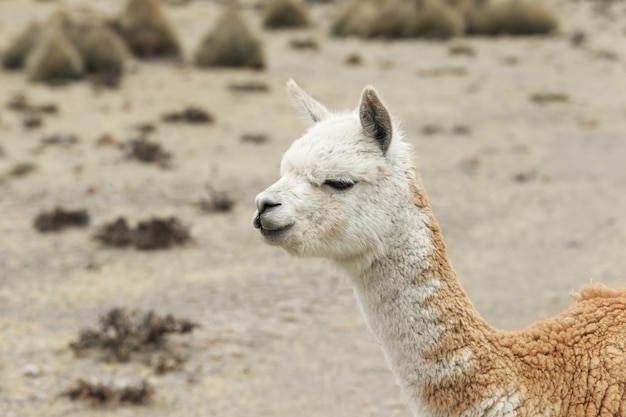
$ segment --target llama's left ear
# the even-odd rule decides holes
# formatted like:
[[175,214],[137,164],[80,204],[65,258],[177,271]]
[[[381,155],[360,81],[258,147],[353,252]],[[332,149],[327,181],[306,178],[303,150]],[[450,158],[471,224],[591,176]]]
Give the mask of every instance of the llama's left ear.
[[381,101],[375,90],[371,87],[366,87],[362,93],[361,100],[359,107],[359,115],[361,124],[366,134],[376,140],[384,154],[385,154],[391,142],[392,134],[392,121],[389,113]]
[[326,107],[310,96],[291,79],[287,83],[288,90],[294,102],[303,115],[309,119],[314,123],[316,123],[329,117],[331,112]]

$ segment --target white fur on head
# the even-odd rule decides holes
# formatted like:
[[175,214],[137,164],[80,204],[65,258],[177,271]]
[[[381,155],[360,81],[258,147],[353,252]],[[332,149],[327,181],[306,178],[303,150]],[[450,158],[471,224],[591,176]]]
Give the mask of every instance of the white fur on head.
[[286,151],[281,164],[281,179],[256,197],[257,210],[253,222],[270,244],[280,246],[292,254],[327,257],[341,262],[382,256],[389,239],[395,239],[397,232],[393,219],[406,217],[405,211],[414,209],[409,180],[413,175],[409,147],[401,138],[401,132],[392,123],[392,119],[373,88],[369,87],[363,91],[359,105],[352,113],[332,113],[290,81],[289,90],[297,103],[315,123]]
[[288,90],[296,106],[304,117],[314,123],[327,119],[330,115],[330,111],[326,107],[310,96],[303,90],[298,85],[294,80],[289,80],[287,83]]

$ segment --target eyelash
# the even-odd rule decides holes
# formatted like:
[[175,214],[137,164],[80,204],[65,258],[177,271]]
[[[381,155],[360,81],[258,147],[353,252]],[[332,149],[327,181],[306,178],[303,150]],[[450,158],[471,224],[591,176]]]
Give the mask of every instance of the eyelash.
[[357,183],[349,180],[326,180],[323,184],[335,189],[333,190],[343,191],[347,190],[353,187],[353,186]]

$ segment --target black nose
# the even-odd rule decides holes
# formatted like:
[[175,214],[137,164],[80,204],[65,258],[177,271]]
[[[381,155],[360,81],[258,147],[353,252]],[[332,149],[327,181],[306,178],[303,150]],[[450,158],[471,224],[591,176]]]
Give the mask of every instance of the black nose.
[[260,215],[268,209],[273,207],[280,206],[281,204],[278,199],[277,196],[269,194],[262,194],[257,197],[256,202],[258,213]]

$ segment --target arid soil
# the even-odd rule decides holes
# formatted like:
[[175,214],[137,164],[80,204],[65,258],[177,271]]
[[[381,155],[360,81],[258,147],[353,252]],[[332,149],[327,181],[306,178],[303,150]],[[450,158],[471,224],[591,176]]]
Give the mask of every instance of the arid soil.
[[[292,108],[283,86],[290,77],[332,109],[352,109],[364,85],[373,84],[394,114],[401,120],[446,237],[450,255],[464,287],[480,312],[495,326],[514,329],[556,312],[571,302],[567,294],[592,280],[614,286],[626,286],[626,47],[625,4],[603,10],[593,10],[594,1],[551,1],[563,21],[558,35],[547,38],[458,39],[446,42],[412,41],[391,42],[332,39],[325,34],[334,5],[312,5],[314,29],[271,33],[260,30],[258,11],[248,7],[245,12],[266,45],[267,70],[199,70],[183,63],[134,61],[118,89],[96,89],[88,81],[54,87],[29,83],[22,73],[0,72],[0,417],[71,416],[285,416],[409,416],[377,343],[365,328],[347,281],[324,259],[297,259],[264,244],[251,224],[254,196],[277,179],[280,156],[307,126]],[[76,355],[69,345],[78,340],[81,329],[96,326],[99,317],[114,307],[173,314],[199,324],[191,333],[168,336],[169,347],[185,354],[182,366],[162,374],[142,361],[110,362],[97,355]],[[156,250],[106,246],[94,238],[100,228],[123,216],[131,226],[155,217],[176,218],[192,238],[184,244]],[[90,7],[104,13],[118,13],[123,1],[64,1],[0,0],[0,49],[33,18],[43,18],[58,7]],[[80,380],[118,383],[147,380],[155,390],[147,405],[95,405],[70,399],[66,392]],[[221,10],[218,2],[196,0],[181,6],[166,6],[189,55]],[[88,212],[89,224],[41,233],[33,226],[38,214],[56,209]],[[168,163],[149,163],[129,156],[130,142],[141,137],[159,145]],[[6,105],[20,93],[34,106],[54,104],[58,111],[41,114],[38,128],[22,113]],[[167,123],[161,116],[189,108],[202,108],[213,117],[212,123]],[[207,209],[216,195],[235,201],[224,210]],[[293,40],[315,40],[320,48],[292,49]],[[55,135],[76,140],[43,141]],[[257,89],[240,88],[245,83],[256,83]]]

